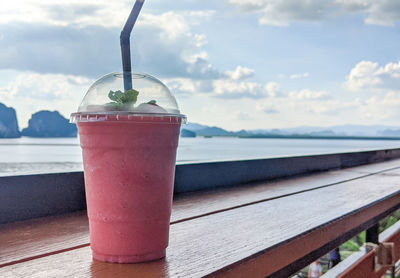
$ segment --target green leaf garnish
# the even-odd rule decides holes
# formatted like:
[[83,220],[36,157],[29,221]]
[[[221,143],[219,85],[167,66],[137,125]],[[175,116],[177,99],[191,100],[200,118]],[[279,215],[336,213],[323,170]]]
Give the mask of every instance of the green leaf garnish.
[[135,104],[137,100],[137,97],[139,93],[137,90],[131,89],[125,92],[125,93],[119,90],[114,92],[115,91],[110,90],[108,97],[117,104]]
[[156,100],[152,100],[146,103],[149,104],[154,104],[152,105],[156,104]]

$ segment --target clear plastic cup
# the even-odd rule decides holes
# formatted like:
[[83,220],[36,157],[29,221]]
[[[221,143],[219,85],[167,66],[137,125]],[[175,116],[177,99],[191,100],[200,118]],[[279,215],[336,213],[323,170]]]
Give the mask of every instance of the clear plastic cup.
[[112,73],[101,78],[90,87],[77,112],[71,115],[71,121],[77,123],[83,155],[86,198],[89,221],[91,246],[94,259],[107,262],[124,263],[144,262],[165,257],[165,250],[168,245],[169,229],[175,170],[176,152],[181,124],[186,123],[186,117],[180,113],[175,99],[164,84],[150,75],[134,73],[132,77],[133,91],[124,93],[122,73]]

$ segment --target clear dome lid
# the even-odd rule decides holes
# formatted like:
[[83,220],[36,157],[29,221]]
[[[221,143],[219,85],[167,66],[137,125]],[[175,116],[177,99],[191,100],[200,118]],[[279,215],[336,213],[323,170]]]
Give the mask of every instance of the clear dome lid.
[[76,113],[71,114],[71,122],[78,122],[87,119],[104,119],[104,117],[96,117],[100,115],[121,115],[156,116],[160,117],[167,116],[171,116],[181,118],[182,123],[186,123],[186,116],[181,114],[175,98],[164,84],[159,80],[152,76],[142,73],[132,73],[132,89],[125,91],[124,86],[123,73],[112,73],[104,76],[92,84],[85,95]]

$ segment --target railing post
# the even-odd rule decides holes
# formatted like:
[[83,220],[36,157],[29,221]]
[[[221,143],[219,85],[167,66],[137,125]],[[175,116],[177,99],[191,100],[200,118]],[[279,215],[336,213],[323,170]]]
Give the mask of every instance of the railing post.
[[396,271],[396,267],[394,266],[392,266],[391,271],[391,278],[396,278],[395,275]]
[[366,230],[366,242],[374,243],[375,244],[379,244],[379,223],[378,223],[374,225],[373,226]]

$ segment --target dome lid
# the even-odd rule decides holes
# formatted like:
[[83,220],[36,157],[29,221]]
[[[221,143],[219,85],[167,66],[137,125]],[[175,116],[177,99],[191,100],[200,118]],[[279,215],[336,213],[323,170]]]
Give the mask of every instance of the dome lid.
[[[104,76],[92,84],[85,95],[78,109],[78,112],[71,115],[71,121],[76,122],[80,121],[84,118],[91,118],[93,121],[93,115],[128,115],[151,116],[158,116],[160,117],[167,116],[180,117],[182,122],[186,122],[186,115],[181,115],[175,98],[164,84],[159,80],[154,77],[144,73],[132,73],[132,89],[124,91],[123,73],[111,73]],[[104,119],[103,116],[98,119]]]

